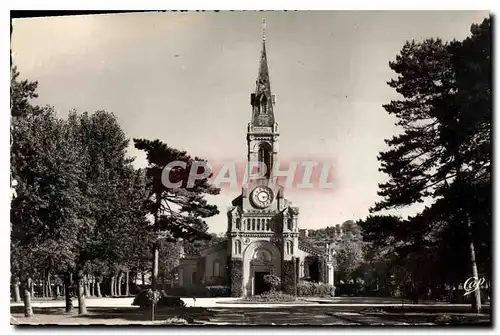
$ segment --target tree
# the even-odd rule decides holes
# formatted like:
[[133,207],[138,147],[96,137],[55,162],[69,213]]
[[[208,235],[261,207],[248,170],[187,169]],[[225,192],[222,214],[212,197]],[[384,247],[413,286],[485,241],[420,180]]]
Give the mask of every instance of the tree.
[[353,278],[354,273],[363,262],[364,258],[364,245],[361,233],[361,230],[358,224],[351,221],[346,221],[341,225],[343,232],[341,239],[334,245],[335,251],[335,256],[334,258],[336,267],[339,274],[348,280]]
[[224,241],[228,238],[221,236],[219,236],[213,232],[211,235],[210,233],[210,239],[203,239],[191,241],[184,241],[183,245],[185,254],[190,255],[200,255],[200,252],[205,249],[215,245]]
[[[146,169],[147,188],[149,192],[146,202],[146,207],[153,218],[152,227],[153,233],[156,234],[152,247],[153,254],[152,289],[156,289],[159,266],[160,239],[175,243],[178,239],[184,239],[190,241],[197,239],[207,239],[211,237],[206,233],[207,227],[203,219],[220,213],[215,205],[210,205],[204,198],[205,194],[218,195],[220,190],[209,183],[209,176],[196,180],[191,186],[189,182],[189,175],[192,166],[196,167],[204,161],[196,157],[192,158],[184,151],[180,151],[170,147],[158,140],[152,141],[141,139],[134,139],[136,149],[145,151],[149,165]],[[175,183],[180,182],[180,187],[169,187],[162,182],[163,169],[170,163],[176,161],[185,162],[185,168],[175,167],[169,171],[170,180]],[[154,307],[151,314],[154,319]]]
[[92,210],[89,191],[82,173],[81,162],[85,159],[80,148],[73,139],[65,122],[56,118],[51,109],[47,109],[36,115],[32,115],[17,120],[12,135],[13,141],[11,151],[12,174],[18,183],[17,194],[11,205],[12,240],[13,255],[19,255],[15,268],[28,286],[39,269],[53,269],[57,271],[73,267],[78,256],[80,248],[93,223],[89,218]]
[[38,82],[32,82],[25,79],[23,80],[19,80],[19,73],[16,66],[11,67],[11,85],[10,89],[11,101],[11,117],[16,119],[39,114],[44,109],[40,107],[32,104],[31,100],[38,97],[37,89],[38,85]]
[[[403,96],[402,100],[392,101],[383,107],[398,118],[398,125],[403,128],[403,133],[385,141],[391,149],[380,153],[381,171],[389,175],[389,181],[379,185],[381,199],[371,211],[408,206],[432,198],[434,205],[446,209],[449,224],[455,229],[468,232],[469,256],[473,276],[478,277],[476,261],[474,232],[481,223],[473,221],[471,216],[474,209],[470,204],[470,196],[478,184],[490,179],[491,149],[491,93],[490,22],[487,18],[482,24],[472,26],[472,36],[461,42],[445,43],[439,39],[429,39],[419,43],[407,42],[394,62],[388,63],[399,77],[387,83]],[[423,224],[432,227],[437,225],[439,211],[430,208]],[[478,289],[474,303],[476,311],[480,311],[480,298]],[[488,213],[489,204],[482,202],[483,208]],[[438,199],[445,199],[438,205]]]
[[109,276],[111,285],[110,292],[112,296],[121,295],[122,280],[125,281],[125,294],[129,295],[130,283],[130,274],[143,264],[147,264],[146,254],[143,248],[150,243],[151,235],[144,204],[147,193],[144,171],[134,169],[131,164],[134,160],[127,156],[127,149],[129,142],[116,117],[111,113],[103,111],[98,111],[90,115],[86,113],[78,114],[74,112],[70,114],[69,120],[71,120],[82,144],[86,149],[89,163],[86,167],[86,177],[96,191],[94,218],[96,222],[96,227],[90,240],[80,260],[81,279],[88,281],[87,277],[95,277],[100,291],[100,285],[105,277]]

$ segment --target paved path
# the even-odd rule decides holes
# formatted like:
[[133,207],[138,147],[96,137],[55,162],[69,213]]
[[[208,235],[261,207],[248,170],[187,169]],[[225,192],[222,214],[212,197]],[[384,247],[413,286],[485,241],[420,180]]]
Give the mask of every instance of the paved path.
[[[230,304],[235,298],[204,298],[196,300],[196,307],[183,310],[165,309],[158,309],[156,314],[157,324],[172,317],[179,317],[191,320],[196,324],[241,325],[404,325],[433,325],[437,315],[442,313],[409,312],[401,313],[380,313],[373,310],[347,304],[315,304],[307,303],[302,305],[254,304]],[[149,312],[141,310],[131,305],[132,298],[103,298],[99,299],[88,299],[89,315],[79,316],[76,309],[70,314],[64,313],[64,301],[34,301],[35,315],[32,319],[25,319],[20,307],[11,316],[11,324],[102,324],[153,324],[149,320]],[[475,316],[472,322],[487,322],[492,318],[486,314],[481,316],[481,321]],[[191,306],[195,305],[193,299],[184,299]],[[465,313],[455,313],[461,316]]]
[[[195,300],[191,298],[182,298],[188,307],[206,307],[257,308],[287,307],[308,306],[315,306],[317,305],[335,307],[399,307],[403,304],[396,299],[365,298],[359,297],[312,298],[299,298],[295,303],[260,303],[256,304],[242,303],[238,303],[239,298],[227,297],[229,298],[199,298]],[[89,307],[132,307],[133,298],[94,298],[86,299],[86,305]],[[412,307],[465,307],[469,304],[454,304],[428,301],[424,301],[418,304],[404,303],[405,306]],[[33,307],[65,307],[65,300],[52,300],[36,301],[32,302]],[[23,306],[22,302],[18,303],[11,303],[10,306]],[[73,299],[73,304],[76,308],[78,304],[77,299]]]

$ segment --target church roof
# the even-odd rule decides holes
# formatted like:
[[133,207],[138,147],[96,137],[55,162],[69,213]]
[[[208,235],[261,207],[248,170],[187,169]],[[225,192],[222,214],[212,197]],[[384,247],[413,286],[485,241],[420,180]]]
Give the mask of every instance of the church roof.
[[233,198],[232,205],[233,206],[241,206],[243,203],[243,196],[240,194],[239,196],[234,199]]
[[319,256],[323,256],[326,254],[325,250],[322,250],[312,246],[306,242],[300,237],[299,238],[299,246],[298,244],[299,249],[310,253]]
[[202,250],[201,249],[200,256],[204,256],[211,252],[216,251],[218,251],[227,248],[228,244],[227,238],[226,240],[220,242]]

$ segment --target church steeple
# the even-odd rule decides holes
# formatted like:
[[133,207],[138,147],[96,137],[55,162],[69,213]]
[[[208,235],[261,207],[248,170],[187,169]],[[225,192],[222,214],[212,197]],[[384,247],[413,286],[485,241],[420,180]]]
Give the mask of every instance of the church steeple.
[[277,162],[278,148],[278,136],[279,138],[278,126],[275,121],[273,108],[275,100],[271,92],[269,73],[266,50],[265,20],[263,20],[262,48],[256,84],[255,92],[251,94],[252,116],[251,120],[248,125],[247,139],[248,145],[248,172],[250,175],[252,163],[258,162],[266,166],[265,178],[269,180],[271,175],[271,171]]
[[255,126],[265,126],[270,127],[274,126],[274,112],[273,114],[274,97],[271,93],[268,64],[267,59],[266,49],[265,18],[263,21],[262,48],[258,76],[257,76],[255,92],[251,94],[251,103],[253,110],[251,124]]

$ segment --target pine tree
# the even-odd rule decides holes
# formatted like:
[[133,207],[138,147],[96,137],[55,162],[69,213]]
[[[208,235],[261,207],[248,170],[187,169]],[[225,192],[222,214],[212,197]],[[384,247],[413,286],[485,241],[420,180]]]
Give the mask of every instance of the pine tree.
[[[482,223],[471,219],[475,210],[471,204],[471,196],[479,184],[488,184],[491,160],[491,97],[490,20],[486,19],[482,24],[472,26],[472,36],[461,42],[445,43],[439,39],[428,39],[420,43],[407,42],[394,62],[390,62],[390,67],[399,75],[388,84],[404,97],[383,106],[387,112],[396,116],[404,132],[386,141],[391,149],[380,153],[379,160],[382,164],[381,171],[389,175],[389,181],[380,185],[379,194],[383,199],[374,206],[373,211],[408,206],[429,199],[434,200],[434,205],[446,210],[448,222],[453,223],[453,229],[468,232],[469,256],[472,276],[478,277],[476,261],[474,232]],[[434,226],[442,212],[430,209],[426,215],[424,224]],[[474,310],[480,311],[479,289],[475,294]],[[487,211],[489,206],[486,202],[482,202],[483,209]],[[438,204],[438,199],[445,199]]]

